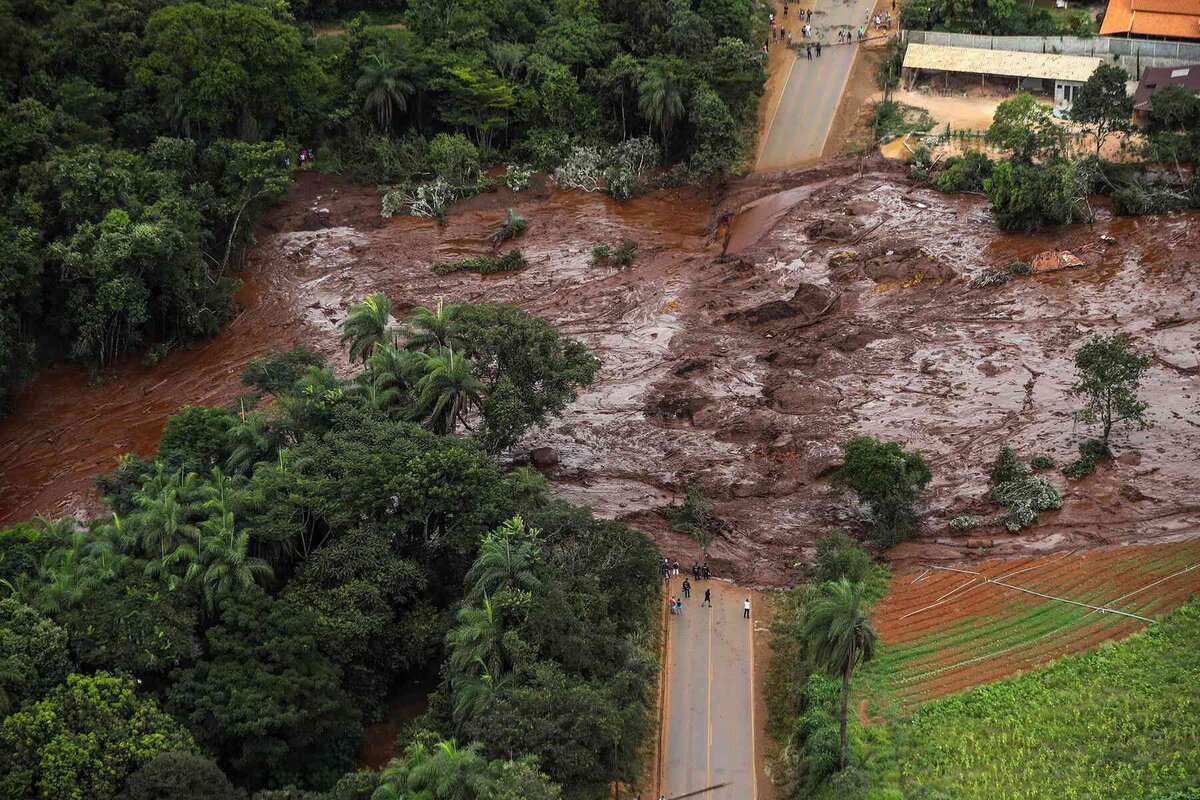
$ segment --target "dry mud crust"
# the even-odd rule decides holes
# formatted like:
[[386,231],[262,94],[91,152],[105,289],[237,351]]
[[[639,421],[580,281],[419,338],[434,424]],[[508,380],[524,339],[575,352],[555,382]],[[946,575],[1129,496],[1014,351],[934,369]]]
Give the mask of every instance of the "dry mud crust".
[[[891,552],[898,563],[1025,555],[1130,540],[1172,540],[1194,535],[1200,522],[1197,435],[1196,347],[1200,326],[1194,253],[1200,252],[1200,216],[1189,214],[1130,220],[1110,218],[1036,236],[1008,236],[997,231],[981,201],[923,189],[882,159],[847,159],[733,183],[719,207],[699,191],[661,192],[621,205],[602,195],[557,191],[543,183],[520,195],[501,188],[451,208],[447,225],[405,217],[379,219],[379,192],[314,173],[301,173],[289,199],[262,222],[238,298],[240,313],[216,338],[170,354],[157,369],[122,363],[111,383],[90,387],[83,372],[59,367],[37,376],[0,429],[0,515],[5,521],[94,507],[89,480],[125,451],[152,454],[163,420],[184,404],[227,403],[241,392],[236,375],[253,354],[303,343],[324,351],[348,374],[335,329],[350,304],[372,291],[386,291],[399,318],[418,305],[464,300],[516,303],[585,342],[603,362],[596,381],[563,415],[531,433],[509,456],[521,460],[540,447],[538,462],[561,496],[640,526],[681,562],[696,557],[695,543],[666,526],[657,509],[680,498],[688,480],[697,479],[731,529],[709,548],[717,574],[757,585],[785,585],[817,536],[833,527],[857,524],[857,510],[830,491],[827,478],[850,435],[872,434],[923,449],[935,475],[921,538]],[[1120,330],[1157,358],[1144,385],[1155,428],[1119,439],[1120,458],[1078,484],[1048,475],[1064,492],[1064,508],[1017,535],[991,527],[952,537],[945,520],[967,508],[985,514],[985,466],[1003,444],[1066,462],[1085,433],[1071,422],[1071,354],[1090,334]],[[531,266],[511,275],[433,274],[431,264],[488,251],[484,238],[510,205],[532,221],[517,242]],[[973,274],[1048,250],[1072,251],[1085,265],[985,289],[971,287]],[[590,266],[591,247],[625,239],[639,241],[637,259],[628,269]]]

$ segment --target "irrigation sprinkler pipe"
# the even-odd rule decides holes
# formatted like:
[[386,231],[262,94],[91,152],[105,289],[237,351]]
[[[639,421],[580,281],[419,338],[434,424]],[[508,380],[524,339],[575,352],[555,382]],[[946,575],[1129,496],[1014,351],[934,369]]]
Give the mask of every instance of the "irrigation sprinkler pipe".
[[1077,601],[1046,594],[1014,585],[998,580],[985,579],[984,580],[991,583],[1044,598],[1080,606],[1104,613],[1116,614],[1140,620],[1150,624],[1156,624],[1155,620],[1135,614],[1102,606],[1097,606]]
[[1187,573],[1195,569],[1200,566],[1200,562],[1197,562],[1177,572],[1157,580],[1145,586],[1126,594],[1111,601],[1109,604],[1119,602],[1160,584],[1171,579]]

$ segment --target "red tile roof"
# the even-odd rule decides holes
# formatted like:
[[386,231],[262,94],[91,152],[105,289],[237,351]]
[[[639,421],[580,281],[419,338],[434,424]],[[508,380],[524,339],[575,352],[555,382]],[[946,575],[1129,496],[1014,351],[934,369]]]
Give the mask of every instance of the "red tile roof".
[[1176,39],[1200,39],[1200,0],[1109,0],[1100,35],[1127,35],[1161,37]]

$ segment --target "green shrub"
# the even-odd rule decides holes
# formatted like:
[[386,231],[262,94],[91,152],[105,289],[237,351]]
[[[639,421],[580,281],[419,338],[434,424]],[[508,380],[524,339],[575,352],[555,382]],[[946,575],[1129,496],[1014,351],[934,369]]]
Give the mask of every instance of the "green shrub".
[[1056,463],[1053,458],[1045,455],[1039,455],[1031,459],[1030,466],[1034,469],[1051,469],[1055,467]]
[[435,274],[443,275],[461,271],[468,271],[486,275],[504,272],[513,272],[522,270],[528,265],[525,258],[520,250],[514,250],[501,256],[487,255],[465,258],[457,261],[435,263],[431,269]]
[[504,220],[487,236],[493,247],[497,247],[504,242],[514,238],[525,230],[529,224],[528,218],[516,213],[512,208],[508,208]]
[[950,157],[946,163],[945,169],[940,172],[935,181],[937,188],[944,192],[983,192],[983,181],[991,176],[994,166],[992,161],[984,152],[972,150],[960,156]]
[[973,515],[956,515],[949,520],[949,527],[953,530],[969,530],[981,526],[987,522],[986,518]]
[[1093,473],[1100,461],[1105,460],[1111,456],[1111,450],[1100,439],[1088,439],[1079,446],[1079,457],[1065,466],[1062,471],[1066,477],[1076,480],[1087,476]]
[[928,179],[932,162],[932,155],[929,149],[923,145],[919,145],[906,160],[906,164],[910,167],[910,173],[912,177],[923,180]]
[[990,467],[989,476],[994,486],[998,486],[1013,481],[1019,480],[1025,477],[1026,471],[1020,461],[1014,449],[1009,446],[1005,446],[1000,449]]
[[614,250],[608,245],[603,243],[593,246],[591,262],[591,266],[613,266],[619,268],[627,268],[632,264],[636,256],[638,245],[637,241],[626,239]]
[[509,164],[506,169],[500,180],[507,188],[514,192],[519,192],[525,190],[530,184],[533,172],[531,169],[519,165]]
[[1028,277],[1032,275],[1032,268],[1029,263],[1018,261],[1012,261],[1005,270],[1010,276]]

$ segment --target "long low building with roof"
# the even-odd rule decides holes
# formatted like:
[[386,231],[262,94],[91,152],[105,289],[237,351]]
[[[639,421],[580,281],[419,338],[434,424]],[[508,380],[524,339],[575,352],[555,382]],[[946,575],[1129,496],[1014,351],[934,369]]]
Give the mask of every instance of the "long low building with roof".
[[1013,87],[1037,90],[1050,89],[1044,84],[1049,81],[1053,86],[1053,96],[1057,104],[1069,104],[1073,102],[1077,91],[1103,61],[1100,57],[1055,54],[911,43],[907,47],[903,65],[904,75],[910,86],[923,74],[943,74],[978,75],[985,86],[988,78],[1011,80]]

